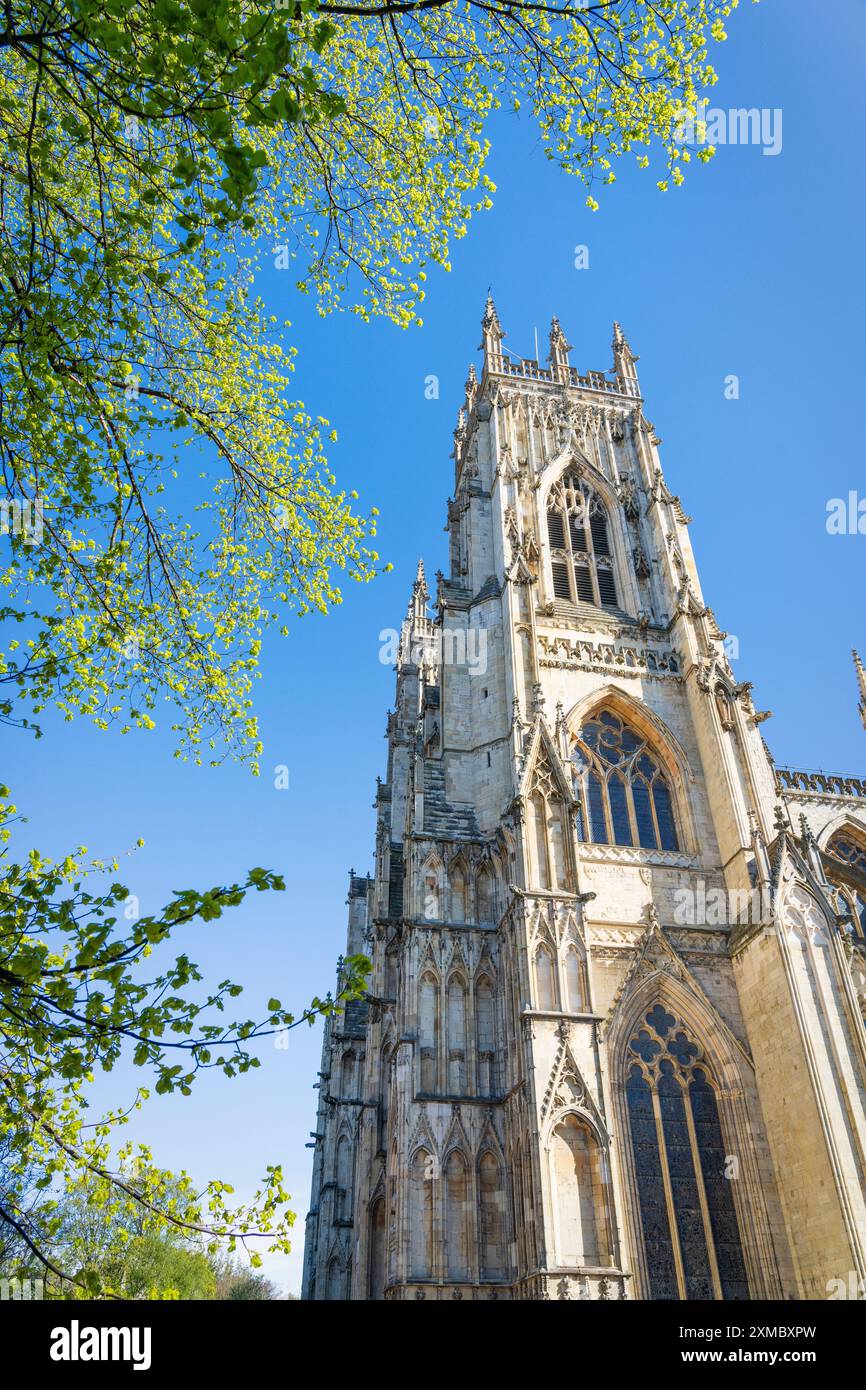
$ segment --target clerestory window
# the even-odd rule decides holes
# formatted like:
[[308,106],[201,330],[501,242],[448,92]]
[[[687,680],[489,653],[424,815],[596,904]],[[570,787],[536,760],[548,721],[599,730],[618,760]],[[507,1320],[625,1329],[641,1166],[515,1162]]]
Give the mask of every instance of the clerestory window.
[[574,602],[586,602],[598,607],[618,608],[618,601],[608,529],[607,513],[603,503],[591,487],[575,473],[568,473],[553,487],[548,501],[547,524],[554,597]]

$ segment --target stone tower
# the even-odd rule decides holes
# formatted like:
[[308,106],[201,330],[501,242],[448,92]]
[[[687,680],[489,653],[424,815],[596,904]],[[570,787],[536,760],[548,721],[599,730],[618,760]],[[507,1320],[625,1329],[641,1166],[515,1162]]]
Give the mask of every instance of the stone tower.
[[454,495],[447,508],[451,566],[432,599],[420,564],[395,654],[397,699],[388,719],[388,778],[378,786],[375,874],[349,877],[349,948],[372,956],[370,997],[326,1023],[305,1256],[304,1296],[313,1299],[677,1299],[822,1298],[866,1273],[866,781],[774,768],[748,684],[734,676],[727,641],[703,598],[682,503],[665,485],[654,428],[645,417],[635,356],[617,323],[610,371],[578,372],[559,321],[552,322],[548,365],[508,356],[492,299],[483,313],[483,371],[470,368],[454,437]]

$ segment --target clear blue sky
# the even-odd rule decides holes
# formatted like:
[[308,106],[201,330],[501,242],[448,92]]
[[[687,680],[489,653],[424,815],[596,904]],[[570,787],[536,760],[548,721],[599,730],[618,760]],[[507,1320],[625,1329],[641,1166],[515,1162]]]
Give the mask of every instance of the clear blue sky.
[[[536,327],[544,356],[550,316],[560,316],[580,370],[609,368],[612,320],[619,319],[638,354],[647,412],[661,437],[665,476],[686,507],[705,594],[723,628],[739,638],[738,676],[754,682],[757,707],[776,711],[763,730],[779,763],[866,773],[866,736],[857,717],[851,646],[866,650],[866,537],[826,535],[827,499],[866,491],[862,436],[864,281],[863,73],[866,68],[866,17],[861,0],[765,0],[732,16],[711,105],[782,108],[783,152],[766,158],[758,147],[725,147],[676,192],[660,194],[651,176],[624,165],[596,215],[585,210],[582,188],[547,164],[527,122],[512,117],[499,123],[491,171],[499,190],[494,207],[454,249],[452,274],[432,277],[423,329],[409,332],[347,319],[318,320],[291,292],[291,273],[268,272],[261,285],[273,311],[294,318],[299,394],[340,429],[333,457],[339,480],[381,509],[380,550],[396,570],[367,588],[348,584],[346,604],[326,619],[296,621],[290,639],[266,643],[257,701],[266,747],[259,781],[240,768],[198,769],[174,762],[168,733],[119,735],[49,720],[40,744],[7,730],[3,775],[29,819],[21,839],[57,856],[82,841],[95,854],[122,853],[142,835],[147,845],[124,865],[124,877],[146,911],[157,909],[175,888],[210,886],[260,864],[285,872],[289,893],[264,895],[212,925],[187,931],[181,943],[215,980],[229,974],[243,983],[250,1013],[273,993],[298,1006],[332,984],[334,961],[344,942],[347,871],[372,866],[374,778],[385,771],[384,715],[393,698],[393,675],[378,659],[380,629],[399,625],[419,553],[432,573],[446,564],[445,503],[452,484],[451,435],[488,285],[492,286],[511,352],[531,356]],[[289,1051],[264,1050],[261,1071],[232,1082],[205,1077],[188,1100],[154,1100],[130,1134],[150,1140],[160,1163],[231,1181],[245,1194],[268,1162],[282,1161],[299,1220],[294,1255],[267,1265],[285,1287],[299,1288],[303,1217],[307,1208],[320,1029],[295,1034]],[[100,1090],[118,1101],[129,1094],[131,1068],[117,1072]],[[280,762],[290,767],[290,790],[277,792],[267,771]],[[433,372],[441,378],[440,400],[425,400],[424,381]],[[575,245],[589,245],[590,269],[574,270]],[[740,376],[740,400],[725,400],[724,379]]]

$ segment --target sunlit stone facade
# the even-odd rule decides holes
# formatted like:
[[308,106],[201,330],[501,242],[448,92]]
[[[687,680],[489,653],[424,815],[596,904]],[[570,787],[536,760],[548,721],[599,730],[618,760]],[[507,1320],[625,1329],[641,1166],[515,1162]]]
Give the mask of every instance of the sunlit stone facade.
[[579,374],[555,320],[547,366],[506,356],[493,302],[483,315],[483,370],[471,369],[455,435],[455,490],[447,508],[451,565],[432,598],[419,566],[397,653],[395,709],[388,715],[388,774],[378,787],[375,868],[371,877],[350,876],[348,949],[372,956],[370,998],[327,1023],[320,1080],[311,1207],[307,1220],[304,1296],[311,1299],[670,1299],[821,1298],[866,1277],[866,953],[866,782],[775,769],[762,736],[763,721],[701,590],[682,504],[667,488],[629,344],[615,325],[612,370]]

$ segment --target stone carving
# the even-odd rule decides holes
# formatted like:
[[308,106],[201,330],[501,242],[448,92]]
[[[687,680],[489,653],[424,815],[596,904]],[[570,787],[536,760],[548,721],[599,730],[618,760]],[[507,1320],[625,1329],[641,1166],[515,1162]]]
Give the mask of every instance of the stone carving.
[[671,649],[658,649],[630,644],[596,643],[575,638],[542,634],[538,638],[540,665],[568,669],[601,669],[625,673],[663,675],[681,677],[679,658]]
[[[866,826],[866,779],[780,768],[772,769],[748,683],[734,678],[681,528],[689,521],[658,466],[630,352],[617,334],[621,379],[572,369],[561,328],[553,326],[553,369],[503,353],[501,326],[491,298],[485,317],[484,371],[469,370],[455,436],[457,464],[447,575],[437,576],[435,619],[419,581],[396,644],[396,700],[387,720],[387,781],[376,786],[375,878],[350,875],[346,953],[371,955],[370,993],[326,1017],[315,1127],[303,1294],[322,1300],[605,1300],[655,1297],[642,1218],[688,1213],[696,1249],[703,1238],[717,1284],[739,1236],[745,1271],[736,1298],[825,1298],[832,1230],[866,1230],[866,1185],[850,1154],[851,1134],[866,1133],[858,1010],[866,1007],[866,941],[857,907],[832,901],[826,848],[834,823]],[[589,603],[573,568],[596,549],[592,520],[566,507],[550,531],[546,506],[572,468],[603,495],[610,529],[597,554],[624,608]],[[722,1132],[696,1203],[668,1171],[660,1201],[642,1203],[656,1124],[679,1123],[667,1152],[679,1161],[716,1115]],[[696,1050],[681,1092],[663,1092],[672,1051],[665,1037],[649,1098],[633,1086],[631,1042],[646,1028],[649,1046],[663,1040],[666,1015],[681,1021]],[[767,893],[769,912],[732,928],[676,912],[683,896],[751,886]],[[471,672],[445,656],[444,636],[478,630],[488,637],[486,668]],[[576,732],[600,725],[574,798],[569,755]],[[779,1211],[803,1212],[817,1191],[827,1219],[799,1223],[796,1253]],[[672,1260],[666,1297],[686,1297],[684,1260]],[[670,772],[669,802],[646,771],[657,753]],[[737,1156],[737,1183],[719,1182],[720,1154]],[[720,766],[711,731],[720,727],[733,730]],[[557,593],[583,594],[569,602],[546,591],[557,553]],[[821,1114],[821,1143],[801,1118]],[[809,819],[795,835],[791,803]],[[721,1189],[732,1201],[716,1226]],[[662,842],[688,846],[675,852],[644,848]]]

